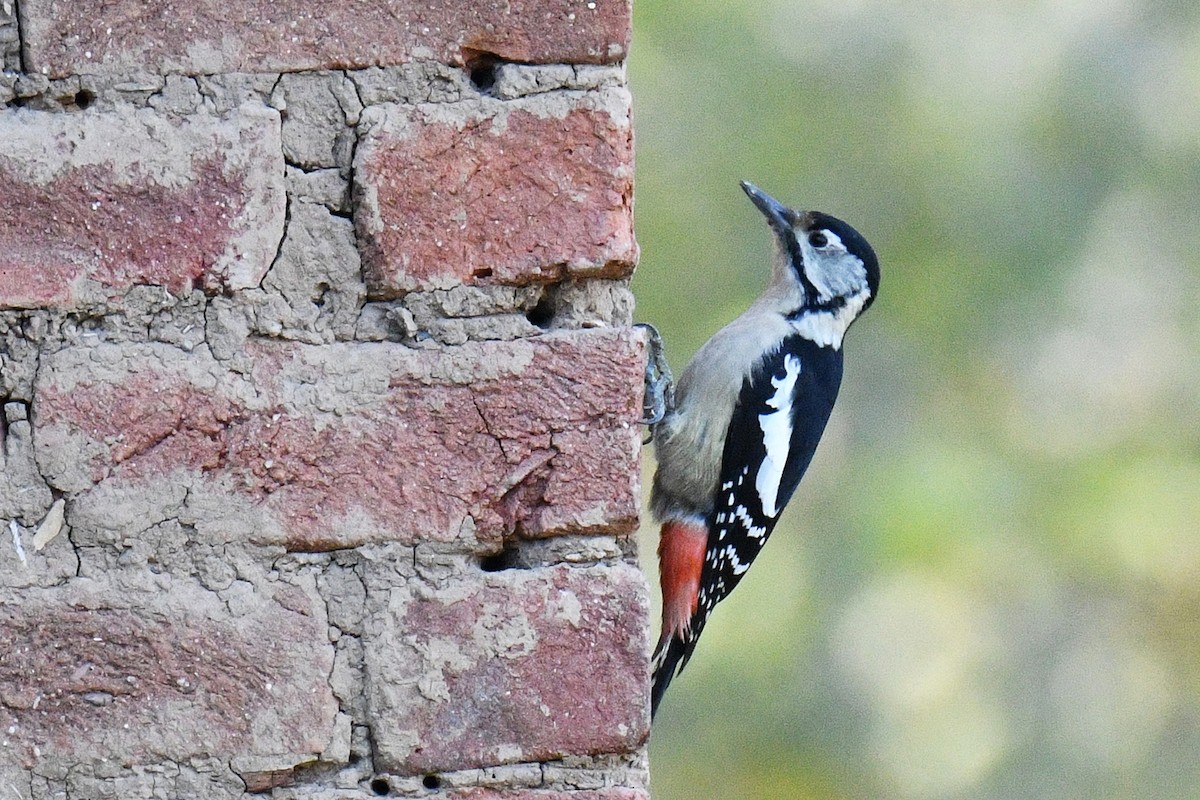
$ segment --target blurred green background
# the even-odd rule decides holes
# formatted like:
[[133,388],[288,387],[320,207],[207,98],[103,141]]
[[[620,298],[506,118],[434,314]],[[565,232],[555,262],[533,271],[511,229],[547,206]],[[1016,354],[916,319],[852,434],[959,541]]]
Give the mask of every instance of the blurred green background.
[[[829,0],[636,0],[631,72],[637,142],[636,223],[643,256],[634,284],[640,319],[658,324],[677,372],[706,337],[741,312],[765,282],[771,240],[765,223],[736,185],[744,177],[791,205],[840,215],[865,234],[881,256],[881,298],[849,334],[843,392],[815,461],[764,554],[710,623],[692,665],[671,685],[649,747],[654,798],[1200,798],[1200,3],[1115,0],[1044,2]],[[656,532],[645,524],[642,563],[653,575]]]

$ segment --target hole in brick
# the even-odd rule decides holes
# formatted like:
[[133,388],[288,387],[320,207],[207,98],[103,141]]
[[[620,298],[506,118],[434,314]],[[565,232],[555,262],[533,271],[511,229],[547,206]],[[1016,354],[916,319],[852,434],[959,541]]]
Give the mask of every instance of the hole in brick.
[[483,557],[480,561],[480,566],[483,572],[497,572],[519,567],[518,550],[514,547],[507,547],[500,552],[492,555]]
[[436,774],[428,774],[423,777],[422,784],[425,788],[433,790],[441,788],[441,780]]
[[390,785],[387,779],[380,777],[375,777],[370,783],[370,788],[373,793],[378,796],[386,796],[390,794]]
[[73,99],[74,105],[81,109],[86,109],[94,103],[96,96],[92,91],[85,89],[81,89],[75,93]]
[[507,562],[504,554],[496,554],[498,555],[488,556],[483,558],[480,563],[481,569],[485,572],[496,572],[505,570],[511,567]]
[[496,70],[501,61],[495,54],[463,48],[463,59],[472,85],[482,93],[487,93],[493,88],[496,78]]
[[493,276],[493,269],[489,267],[483,267],[473,271],[473,276],[477,278],[489,278]]
[[494,86],[496,77],[495,73],[496,65],[494,62],[480,64],[470,70],[470,79],[472,83],[479,91],[484,92],[488,91]]
[[327,297],[332,288],[328,283],[320,282],[315,288],[315,293],[314,304],[319,308],[325,308]]
[[481,93],[489,93],[494,86],[496,80],[498,68],[505,63],[511,63],[493,52],[464,47],[462,51],[462,59],[472,85]]
[[525,314],[530,323],[539,328],[546,329],[550,328],[554,318],[555,312],[555,305],[552,297],[548,294],[543,294],[536,304]]

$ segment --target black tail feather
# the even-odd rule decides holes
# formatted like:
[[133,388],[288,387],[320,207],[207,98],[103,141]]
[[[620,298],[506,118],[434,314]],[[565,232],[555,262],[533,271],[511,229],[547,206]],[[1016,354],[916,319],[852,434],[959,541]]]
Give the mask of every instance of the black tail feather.
[[652,677],[651,706],[651,718],[653,719],[664,695],[673,678],[685,667],[695,647],[696,638],[692,637],[687,641],[674,637],[660,641],[653,656],[654,667]]

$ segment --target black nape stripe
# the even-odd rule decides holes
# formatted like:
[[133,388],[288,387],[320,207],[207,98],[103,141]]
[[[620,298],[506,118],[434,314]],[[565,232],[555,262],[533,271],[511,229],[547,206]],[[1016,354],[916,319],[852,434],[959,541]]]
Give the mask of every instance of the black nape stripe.
[[794,231],[789,229],[784,233],[785,243],[791,265],[799,280],[805,293],[806,303],[812,298],[816,298],[818,294],[815,287],[807,277],[804,268],[804,260],[802,252]]

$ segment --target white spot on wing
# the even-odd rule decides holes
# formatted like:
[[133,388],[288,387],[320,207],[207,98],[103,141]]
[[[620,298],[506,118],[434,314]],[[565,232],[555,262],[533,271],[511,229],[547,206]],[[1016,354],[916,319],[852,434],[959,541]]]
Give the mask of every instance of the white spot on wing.
[[747,563],[742,563],[739,558],[735,548],[730,544],[726,549],[726,559],[729,564],[734,575],[740,575],[746,572],[751,564]]
[[792,394],[801,369],[800,359],[788,354],[784,361],[784,374],[781,378],[772,377],[771,382],[776,391],[766,402],[767,406],[775,410],[759,415],[759,424],[763,434],[766,454],[756,476],[755,487],[759,495],[764,513],[769,517],[775,517],[779,511],[776,505],[779,486],[790,448],[792,430],[791,417]]
[[745,506],[738,505],[735,514],[735,518],[743,527],[747,536],[754,539],[761,539],[765,537],[766,533],[766,526],[756,526],[753,519],[750,516]]

